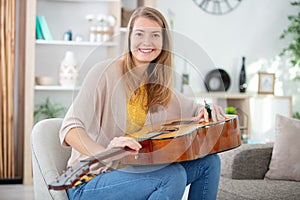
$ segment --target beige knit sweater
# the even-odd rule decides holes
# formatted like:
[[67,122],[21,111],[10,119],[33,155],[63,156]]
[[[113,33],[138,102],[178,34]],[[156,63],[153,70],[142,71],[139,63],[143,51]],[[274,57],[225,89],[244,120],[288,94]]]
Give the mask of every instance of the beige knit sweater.
[[[60,133],[60,140],[63,146],[67,146],[64,140],[66,135],[69,130],[76,127],[80,127],[84,129],[92,139],[106,148],[111,139],[117,136],[121,136],[125,134],[126,127],[126,102],[125,91],[122,76],[121,60],[114,61],[110,60],[98,64],[89,71],[76,98],[70,107],[63,121]],[[201,105],[195,103],[195,102],[192,98],[188,98],[179,93],[174,90],[172,98],[168,106],[155,113],[147,114],[146,124],[153,124],[162,123],[167,120],[191,117],[199,113]],[[68,162],[68,166],[72,166],[76,164],[81,160],[87,158],[73,148],[72,149],[71,157]],[[98,171],[100,169],[93,169]]]

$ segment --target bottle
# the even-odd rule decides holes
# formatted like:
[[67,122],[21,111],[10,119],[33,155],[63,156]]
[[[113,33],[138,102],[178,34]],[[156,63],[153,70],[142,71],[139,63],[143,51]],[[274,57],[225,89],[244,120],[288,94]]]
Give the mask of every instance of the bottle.
[[89,35],[89,41],[91,42],[95,42],[96,40],[96,27],[95,26],[91,26],[90,28]]
[[246,77],[245,62],[245,57],[242,57],[242,65],[240,73],[239,82],[239,91],[242,93],[246,92],[247,85],[246,81]]
[[69,30],[65,32],[63,37],[64,41],[72,41],[72,32],[73,31]]
[[104,42],[108,40],[109,40],[109,27],[105,21],[103,22],[101,22],[100,25],[97,26],[97,28],[96,33],[97,31],[96,37],[96,41],[99,42]]
[[103,27],[99,25],[98,27],[97,25],[96,32],[96,42],[103,42],[103,31],[104,33]]

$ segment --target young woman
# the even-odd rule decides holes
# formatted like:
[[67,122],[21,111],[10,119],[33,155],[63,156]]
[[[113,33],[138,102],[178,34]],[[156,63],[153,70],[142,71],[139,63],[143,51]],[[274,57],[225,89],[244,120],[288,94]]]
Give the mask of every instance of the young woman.
[[[73,166],[85,158],[96,155],[108,149],[119,147],[129,147],[137,154],[142,146],[134,139],[130,135],[145,125],[163,124],[166,120],[194,117],[195,121],[203,119],[208,121],[208,113],[204,107],[185,97],[173,89],[172,55],[171,48],[170,33],[165,19],[162,14],[153,8],[140,7],[132,15],[128,27],[127,50],[122,58],[103,62],[94,67],[87,75],[80,91],[65,117],[60,132],[60,138],[63,145],[72,146],[72,153],[67,166]],[[78,182],[77,186],[67,190],[70,199],[181,199],[186,186],[190,184],[189,199],[215,199],[217,194],[220,172],[220,160],[216,153],[200,159],[164,165],[136,166],[128,166],[121,169],[118,161],[105,161],[91,165],[88,180]],[[211,104],[212,120],[218,120],[225,116],[220,107],[215,105]]]

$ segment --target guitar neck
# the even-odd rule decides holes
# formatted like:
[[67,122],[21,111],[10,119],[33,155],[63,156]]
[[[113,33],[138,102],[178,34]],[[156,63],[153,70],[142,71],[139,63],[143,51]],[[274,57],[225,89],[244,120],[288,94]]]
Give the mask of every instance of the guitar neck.
[[[116,148],[109,149],[101,153],[83,160],[80,162],[88,162],[89,164],[90,165],[96,162],[98,162],[102,160],[109,159],[125,152],[131,151],[131,149],[127,147],[124,148],[118,147]],[[148,133],[136,139],[138,142],[142,142],[150,139],[163,134],[170,131],[166,130],[158,130],[160,131],[156,131]]]
[[[99,163],[106,167],[106,163],[103,162],[103,160],[107,160],[111,161],[119,159],[121,154],[132,151],[130,148],[126,147],[122,148],[118,147],[119,148],[114,148],[106,150],[103,152],[94,156],[85,159],[80,161],[79,163],[74,166],[70,167],[67,171],[57,178],[55,181],[48,185],[49,190],[50,189],[57,190],[62,190],[70,188],[83,176],[89,172],[89,168],[92,164],[96,163]],[[138,142],[142,142],[150,139],[157,136],[165,133],[167,131],[163,130],[165,131],[157,131],[151,132],[142,136],[142,137],[136,139]]]

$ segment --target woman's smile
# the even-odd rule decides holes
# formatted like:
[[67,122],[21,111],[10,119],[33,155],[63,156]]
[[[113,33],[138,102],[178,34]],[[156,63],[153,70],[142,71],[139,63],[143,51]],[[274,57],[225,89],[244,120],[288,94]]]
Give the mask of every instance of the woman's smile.
[[139,48],[139,50],[140,52],[145,54],[149,54],[155,50],[153,49],[143,48]]

